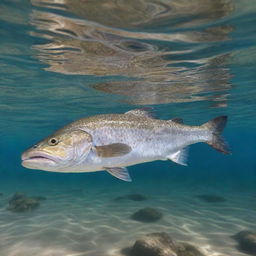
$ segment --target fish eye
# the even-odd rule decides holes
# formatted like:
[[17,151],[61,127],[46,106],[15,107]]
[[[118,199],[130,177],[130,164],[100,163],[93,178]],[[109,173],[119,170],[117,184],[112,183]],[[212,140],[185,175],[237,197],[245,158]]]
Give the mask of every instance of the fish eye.
[[49,145],[52,146],[57,145],[59,141],[55,138],[51,138],[48,142]]

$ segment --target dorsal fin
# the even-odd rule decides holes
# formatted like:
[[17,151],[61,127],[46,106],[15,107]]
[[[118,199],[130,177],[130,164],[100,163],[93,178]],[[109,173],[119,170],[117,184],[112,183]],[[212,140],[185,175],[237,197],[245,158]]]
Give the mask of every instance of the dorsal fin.
[[131,110],[127,112],[125,112],[125,114],[129,114],[134,115],[140,117],[155,118],[153,113],[153,109],[149,107],[146,107],[144,108]]
[[182,118],[174,118],[172,119],[171,120],[171,121],[176,123],[183,124],[184,123]]

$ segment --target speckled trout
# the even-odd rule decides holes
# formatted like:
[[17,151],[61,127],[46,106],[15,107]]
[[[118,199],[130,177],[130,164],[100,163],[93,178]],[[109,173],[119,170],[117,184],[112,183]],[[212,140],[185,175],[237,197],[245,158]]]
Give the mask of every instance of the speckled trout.
[[122,114],[113,114],[99,115],[85,118],[75,121],[64,127],[27,150],[22,155],[22,165],[27,168],[56,172],[91,172],[105,170],[114,176],[122,180],[131,181],[131,178],[126,167],[141,163],[159,160],[169,160],[182,165],[186,165],[187,153],[187,146],[199,142],[205,142],[222,153],[229,154],[229,150],[223,139],[220,135],[226,124],[227,120],[227,116],[220,116],[200,126],[192,126],[184,125],[182,119],[178,118],[170,120],[163,120],[155,119],[147,109],[135,109]]

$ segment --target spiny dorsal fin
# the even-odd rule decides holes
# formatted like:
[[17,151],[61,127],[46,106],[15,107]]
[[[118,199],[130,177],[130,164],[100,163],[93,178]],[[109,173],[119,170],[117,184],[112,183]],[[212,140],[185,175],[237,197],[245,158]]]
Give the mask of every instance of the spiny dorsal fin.
[[127,154],[131,151],[131,147],[129,145],[121,143],[114,143],[112,144],[100,146],[96,146],[94,147],[96,152],[97,152],[98,156],[106,158],[111,157],[116,157],[121,156]]
[[172,154],[167,156],[168,159],[173,161],[173,162],[177,163],[181,165],[187,166],[188,149],[189,148],[184,148]]
[[144,108],[131,110],[127,112],[124,113],[126,114],[130,114],[140,117],[155,118],[153,113],[153,109],[149,107],[146,107]]
[[133,181],[132,180],[127,169],[128,168],[122,167],[109,167],[105,168],[107,172],[119,179],[129,182]]
[[172,119],[171,120],[171,121],[179,124],[183,124],[184,123],[182,118],[174,118]]

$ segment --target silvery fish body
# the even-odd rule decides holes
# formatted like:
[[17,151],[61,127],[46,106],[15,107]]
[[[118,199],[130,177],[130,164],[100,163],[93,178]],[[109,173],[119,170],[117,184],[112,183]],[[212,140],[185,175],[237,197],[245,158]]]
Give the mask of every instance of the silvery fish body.
[[226,145],[220,136],[220,134],[226,123],[227,117],[224,116],[216,118],[200,126],[188,126],[183,124],[181,119],[165,120],[154,119],[149,112],[143,109],[129,111],[124,114],[117,114],[99,115],[78,120],[66,126],[22,154],[23,166],[34,169],[38,169],[59,172],[90,172],[106,170],[113,175],[123,180],[130,181],[131,179],[127,170],[125,167],[145,162],[149,162],[157,160],[171,160],[179,164],[186,165],[186,147],[197,142],[205,142],[224,153],[229,153]]

